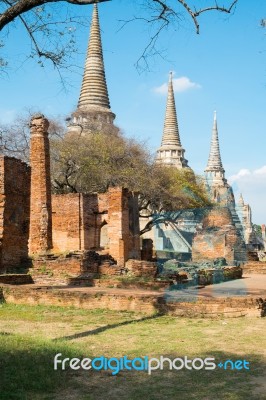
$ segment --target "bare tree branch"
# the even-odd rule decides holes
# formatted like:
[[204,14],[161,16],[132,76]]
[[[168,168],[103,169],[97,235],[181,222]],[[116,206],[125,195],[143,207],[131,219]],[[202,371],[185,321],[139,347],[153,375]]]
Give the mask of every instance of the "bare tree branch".
[[199,24],[197,18],[197,17],[206,12],[213,11],[217,11],[229,14],[238,1],[239,0],[234,0],[229,7],[219,6],[218,5],[212,6],[193,11],[192,10],[184,0],[176,0],[184,7],[191,17],[194,23],[196,29],[196,33],[199,34]]
[[[75,23],[80,23],[81,17],[76,16],[74,22],[73,19],[73,12],[70,19],[67,13],[67,7],[64,8],[67,16],[65,20],[59,21],[55,21],[57,13],[54,10],[50,11],[51,5],[68,4],[81,6],[90,4],[106,2],[112,0],[2,0],[0,3],[0,31],[9,24],[19,18],[27,31],[34,50],[30,57],[37,56],[39,59],[39,64],[43,67],[42,58],[50,60],[56,69],[67,66],[72,55],[76,53],[77,49],[72,47],[75,40],[73,32],[71,37],[71,26],[69,31],[59,29],[59,24],[63,24],[67,25],[70,21]],[[141,55],[136,63],[137,69],[148,69],[148,59],[156,55],[163,57],[163,51],[157,49],[159,38],[163,32],[169,28],[174,27],[177,21],[179,25],[181,20],[186,14],[192,20],[198,35],[200,27],[198,20],[201,14],[213,11],[230,14],[239,0],[227,0],[228,6],[220,5],[218,0],[209,0],[210,5],[200,8],[196,6],[197,0],[153,0],[136,0],[136,4],[144,7],[144,12],[140,10],[137,15],[126,21],[119,21],[123,23],[121,29],[128,23],[134,21],[142,21],[146,26],[151,28],[149,39]],[[0,67],[6,67],[6,61],[0,57]],[[142,63],[144,63],[144,68],[140,68]],[[70,32],[70,36],[66,35]]]
[[[230,14],[239,0],[231,0],[229,5],[227,7],[219,5],[217,0],[213,0],[213,5],[203,8],[198,8],[194,5],[190,5],[184,0],[177,0],[173,1],[167,0],[143,0],[141,5],[145,6],[145,13],[149,15],[146,18],[140,15],[135,16],[129,20],[123,21],[119,20],[122,24],[119,30],[121,30],[125,25],[134,21],[143,21],[148,26],[153,29],[147,44],[144,49],[136,64],[137,69],[142,70],[148,70],[148,59],[156,55],[161,55],[162,51],[157,50],[157,43],[162,33],[167,29],[174,26],[175,22],[180,23],[181,18],[186,14],[191,18],[195,26],[197,35],[199,33],[200,27],[198,17],[202,14],[212,11],[216,11],[222,13]],[[191,4],[195,4],[195,1],[191,1]],[[144,63],[144,67],[140,66]]]
[[19,0],[14,3],[16,4],[11,5],[5,0],[2,1],[10,6],[10,7],[1,14],[0,15],[0,31],[7,25],[11,22],[15,20],[18,16],[27,12],[39,6],[49,3],[63,2],[64,1],[71,4],[78,5],[85,5],[103,2],[109,1],[111,0]]

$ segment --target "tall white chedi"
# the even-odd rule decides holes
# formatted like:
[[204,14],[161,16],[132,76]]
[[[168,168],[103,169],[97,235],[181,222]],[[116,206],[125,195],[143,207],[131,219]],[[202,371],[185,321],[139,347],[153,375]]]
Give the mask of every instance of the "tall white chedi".
[[207,166],[205,170],[205,175],[206,185],[210,195],[211,200],[218,203],[222,205],[232,205],[234,208],[235,202],[233,192],[225,177],[225,170],[224,170],[221,158],[219,140],[217,122],[217,115],[215,110],[214,114],[214,118],[212,132],[210,151]]
[[256,240],[256,236],[254,230],[253,231],[252,217],[252,213],[251,208],[249,204],[245,204],[243,197],[241,192],[239,199],[236,206],[236,210],[244,230],[244,233],[245,243],[249,245],[255,244]]
[[181,144],[178,125],[175,102],[174,94],[172,77],[172,73],[170,72],[168,87],[168,92],[164,125],[163,134],[161,146],[157,151],[156,163],[161,163],[179,168],[179,169],[188,167],[188,162],[184,156],[185,151]]
[[72,114],[69,126],[69,131],[79,131],[82,127],[82,134],[96,130],[102,130],[104,125],[112,125],[116,115],[111,111],[109,98],[105,74],[100,27],[97,3],[93,5],[93,9],[89,40],[81,89],[78,104],[76,111]]
[[217,121],[217,114],[215,110],[214,114],[214,118],[212,132],[211,144],[209,156],[207,166],[204,172],[208,175],[207,176],[216,181],[221,181],[226,182],[224,175],[225,171],[223,167],[221,158],[219,142],[218,134]]

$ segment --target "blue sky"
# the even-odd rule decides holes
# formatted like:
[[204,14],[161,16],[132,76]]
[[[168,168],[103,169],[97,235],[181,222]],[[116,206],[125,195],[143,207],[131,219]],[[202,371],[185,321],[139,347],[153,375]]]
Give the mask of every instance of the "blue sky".
[[[162,35],[157,48],[163,53],[150,59],[150,70],[139,73],[134,65],[141,54],[152,33],[146,25],[138,21],[132,22],[119,31],[121,24],[120,20],[127,20],[140,13],[134,2],[114,0],[99,5],[106,74],[112,110],[117,114],[116,122],[128,136],[133,136],[144,140],[154,152],[160,144],[165,110],[166,94],[164,88],[170,70],[174,72],[176,104],[182,145],[186,150],[186,156],[191,167],[199,174],[203,172],[208,158],[213,116],[213,111],[217,110],[218,125],[222,158],[227,177],[233,186],[237,198],[241,191],[245,201],[251,204],[254,223],[266,223],[265,207],[266,201],[266,113],[265,106],[266,84],[266,29],[260,28],[260,20],[266,17],[266,7],[265,0],[257,0],[250,5],[250,1],[240,0],[234,14],[230,16],[216,13],[206,14],[200,18],[201,33],[197,36],[189,18],[182,17],[179,24]],[[23,113],[27,108],[39,109],[48,116],[67,116],[75,109],[78,99],[88,38],[88,28],[81,26],[77,28],[79,54],[75,55],[76,72],[65,71],[64,76],[67,82],[67,90],[63,89],[57,72],[49,65],[42,69],[34,60],[25,60],[25,55],[30,51],[25,33],[20,25],[16,24],[15,29],[10,29],[3,51],[9,60],[10,66],[8,74],[0,76],[0,122],[10,122],[15,115]],[[91,6],[79,8],[80,14],[91,17]]]

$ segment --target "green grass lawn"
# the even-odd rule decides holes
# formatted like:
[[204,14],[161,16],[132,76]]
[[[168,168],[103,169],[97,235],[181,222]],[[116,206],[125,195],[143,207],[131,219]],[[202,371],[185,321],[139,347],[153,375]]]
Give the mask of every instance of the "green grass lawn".
[[[229,319],[194,319],[160,316],[146,317],[140,314],[99,310],[92,311],[70,308],[1,304],[0,312],[0,400],[54,400],[126,399],[130,400],[141,399],[152,400],[160,399],[235,400],[266,400],[266,340],[265,329],[266,319],[257,317]],[[114,376],[110,371],[85,371],[77,370],[53,371],[53,360],[56,353],[62,353],[64,357],[92,358],[103,355],[107,357],[121,357],[126,355],[130,358],[147,356],[156,357],[161,355],[171,358],[187,356],[191,358],[200,357],[215,357],[216,362],[232,359],[245,359],[250,362],[250,370],[232,371],[217,368],[213,371],[199,370],[157,370],[150,375],[146,372],[123,371]]]

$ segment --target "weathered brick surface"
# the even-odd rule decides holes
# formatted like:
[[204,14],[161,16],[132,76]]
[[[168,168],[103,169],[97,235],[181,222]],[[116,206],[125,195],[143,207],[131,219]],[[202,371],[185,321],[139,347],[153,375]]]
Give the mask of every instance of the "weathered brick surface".
[[52,195],[52,217],[53,239],[53,250],[63,252],[74,250],[81,250],[81,237],[82,233],[81,228],[81,217],[82,219],[81,210],[81,194],[67,194],[63,195]]
[[53,237],[53,245],[55,251],[87,250],[100,247],[101,236],[101,227],[107,219],[108,207],[108,194],[79,194],[52,195],[52,215]]
[[27,258],[28,250],[29,226],[30,200],[30,167],[21,161],[14,158],[1,156],[0,159],[0,271],[4,272],[11,267],[16,267],[20,265],[22,259]]
[[246,259],[246,251],[244,242],[238,231],[233,223],[230,211],[227,207],[221,207],[211,210],[204,218],[202,224],[202,229],[198,228],[197,232],[194,238],[192,246],[192,257],[193,261],[210,260],[220,257],[224,257],[229,262],[233,262],[236,260],[241,261]]
[[105,248],[112,257],[116,260],[119,265],[124,265],[124,263],[129,257],[140,258],[139,230],[136,198],[125,189],[113,188],[106,193],[102,194],[78,194],[56,195],[52,195],[52,218],[54,251],[58,251],[62,252],[76,250],[84,250]]
[[[109,247],[109,251],[113,258],[117,260],[118,265],[123,265],[130,258],[140,259],[139,227],[136,226],[133,212],[130,216],[129,207],[129,202],[134,201],[127,189],[111,188],[108,192],[109,197],[108,212],[108,225]],[[135,210],[136,204],[134,204],[133,210]]]
[[98,268],[98,272],[101,277],[101,275],[116,276],[120,276],[121,274],[121,267],[116,265],[109,265],[107,262],[106,264],[100,265]]
[[31,275],[25,274],[8,274],[4,275],[0,275],[0,283],[8,284],[13,285],[17,285],[32,284],[33,282]]
[[113,259],[107,254],[103,254],[101,255],[94,251],[89,251],[71,252],[66,254],[54,255],[55,254],[41,255],[32,260],[32,267],[29,269],[35,283],[41,284],[52,285],[52,286],[69,284],[71,279],[71,284],[81,284],[84,278],[84,282],[90,278],[98,277],[100,275],[120,275],[121,271],[121,267],[117,267]]
[[112,276],[108,279],[93,279],[92,282],[92,286],[104,288],[117,288],[136,289],[155,290],[162,291],[169,287],[170,283],[169,281],[156,281],[151,279],[150,281],[134,280],[130,280],[127,276],[116,278]]
[[210,210],[206,215],[205,214],[202,224],[203,229],[207,229],[213,227],[219,228],[217,227],[223,228],[226,226],[231,226],[232,224],[232,218],[229,209],[226,207],[221,207]]
[[29,250],[30,254],[34,254],[47,251],[52,248],[52,221],[51,198],[50,156],[48,133],[49,122],[41,115],[35,115],[31,121],[31,148],[30,152],[31,174],[31,190],[30,213],[30,231]]
[[154,278],[157,272],[157,268],[156,263],[143,260],[133,260],[131,259],[126,262],[126,270],[127,268],[129,274],[133,276],[140,277],[147,277]]
[[123,265],[124,261],[128,258],[129,226],[129,217],[127,212],[128,206],[127,201],[126,192],[122,190],[118,190],[111,188],[108,193],[109,195],[108,220],[108,225],[109,247],[110,254],[116,259],[119,265]]
[[104,290],[92,288],[82,289],[65,289],[22,287],[3,286],[3,296],[6,303],[36,305],[71,306],[86,309],[106,309],[124,311],[142,312],[150,315],[157,311],[175,316],[196,317],[211,317],[224,316],[228,317],[249,316],[259,316],[259,312],[256,302],[257,297],[252,296],[244,297],[210,298],[202,297],[198,297],[192,301],[185,302],[178,298],[174,301],[167,301],[162,293],[146,292],[144,295],[143,292],[137,293],[132,291],[108,289]]
[[211,298],[199,297],[193,302],[186,302],[182,301],[170,302],[167,303],[167,313],[174,316],[196,317],[200,317],[215,318],[221,316],[229,317],[250,316],[259,316],[255,297],[238,297],[216,298]]
[[70,276],[72,275],[75,276],[79,275],[81,272],[81,260],[80,260],[76,258],[59,258],[55,260],[38,260],[34,261],[33,266],[32,275],[34,276],[35,273],[48,273],[52,272],[54,277],[60,276],[63,274]]
[[7,303],[38,305],[36,304],[62,306],[71,306],[86,309],[107,309],[121,311],[128,311],[141,312],[147,314],[153,314],[157,307],[157,296],[153,294],[138,295],[131,292],[127,294],[123,293],[106,293],[100,290],[84,291],[78,291],[63,289],[47,289],[45,288],[33,289],[18,287],[14,289],[11,286],[3,288],[4,298]]
[[254,273],[259,274],[266,274],[266,262],[261,262],[257,261],[259,262],[248,262],[242,267],[243,269],[243,273],[246,274]]

